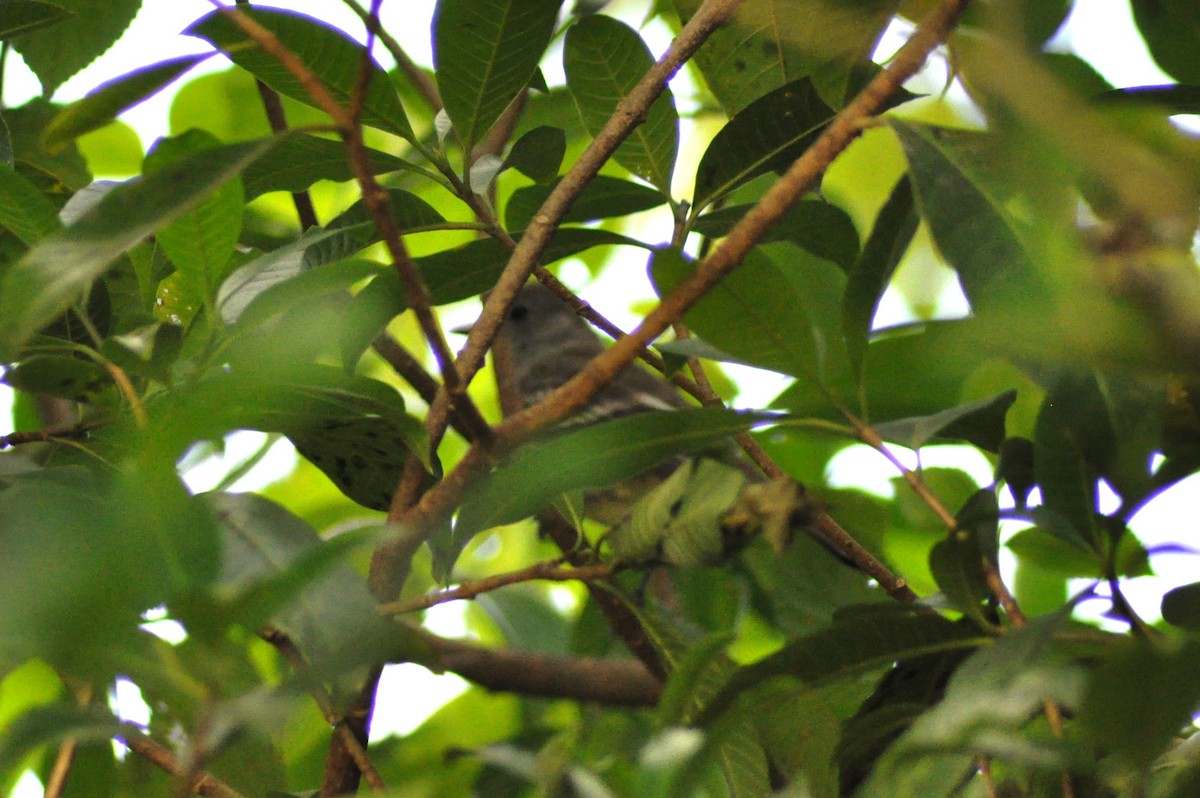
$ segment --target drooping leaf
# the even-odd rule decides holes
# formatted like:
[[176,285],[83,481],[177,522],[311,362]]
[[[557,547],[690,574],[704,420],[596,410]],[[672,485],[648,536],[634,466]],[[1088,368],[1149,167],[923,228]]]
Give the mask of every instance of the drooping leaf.
[[514,168],[538,183],[548,183],[555,178],[562,163],[566,148],[566,136],[563,129],[545,125],[541,125],[522,135],[513,145],[505,161],[505,166]]
[[[893,0],[864,0],[848,4],[830,0],[775,0],[741,5],[727,24],[715,30],[695,58],[710,88],[728,114],[736,114],[757,98],[800,78],[811,77],[827,104],[840,108],[854,73],[870,56],[898,3]],[[700,7],[699,0],[674,0],[674,4],[685,23]]]
[[[581,19],[567,31],[564,47],[564,64],[568,86],[577,103],[586,128],[595,136],[615,111],[619,102],[629,94],[653,63],[651,54],[639,35],[623,23],[604,15],[591,15]],[[669,196],[679,140],[678,116],[670,89],[666,89],[647,111],[645,119],[622,143],[614,155],[616,161]]]
[[937,652],[976,649],[991,639],[968,624],[951,622],[940,616],[908,607],[872,604],[856,612],[848,609],[836,617],[831,627],[789,642],[779,651],[737,671],[707,705],[699,722],[703,724],[718,718],[744,690],[780,675],[794,676],[811,685],[825,684],[863,674],[900,660]]
[[208,58],[212,54],[201,54],[175,58],[131,72],[104,84],[62,110],[41,133],[44,146],[53,151],[69,140],[98,129],[113,121],[117,115],[154,95],[195,66]]
[[1034,273],[1030,251],[1023,238],[1024,232],[1003,206],[998,184],[991,177],[1001,166],[990,162],[987,134],[942,129],[899,120],[890,121],[908,158],[913,189],[922,218],[926,221],[942,256],[957,270],[962,286],[976,313],[1011,303],[1018,298],[1028,304],[1045,294]]
[[856,371],[860,373],[878,305],[901,259],[907,250],[917,229],[918,219],[914,208],[910,181],[906,178],[898,182],[879,214],[859,257],[848,271],[848,281],[842,305],[843,321],[848,354]]
[[1084,457],[1083,449],[1084,443],[1079,440],[1064,416],[1064,409],[1047,400],[1039,415],[1035,432],[1034,466],[1038,484],[1041,488],[1043,503],[1035,517],[1043,528],[1086,551],[1094,549],[1097,544],[1096,507],[1096,473]]
[[105,707],[95,705],[79,706],[64,701],[32,708],[12,721],[0,738],[0,769],[7,771],[19,765],[29,752],[41,746],[63,743],[69,740],[84,742],[108,741],[129,730],[128,726],[116,717]]
[[[662,194],[641,184],[604,175],[598,175],[590,181],[573,203],[561,221],[568,223],[593,221],[598,219],[618,217],[650,209],[663,204]],[[505,210],[505,220],[508,227],[514,230],[524,230],[532,220],[534,215],[554,188],[554,184],[528,186],[516,190],[510,198]]]
[[0,360],[10,360],[25,340],[61,312],[120,255],[145,237],[185,213],[275,144],[274,139],[205,150],[173,163],[154,174],[124,184],[105,195],[90,211],[60,232],[44,239],[6,272],[0,286]]
[[928,416],[888,421],[873,426],[883,439],[916,449],[936,440],[965,440],[987,451],[998,452],[1005,435],[1005,415],[1016,399],[1016,390],[1010,390],[996,396],[952,408]]
[[1161,610],[1163,619],[1174,626],[1192,631],[1200,629],[1200,583],[1192,583],[1168,590],[1163,596],[1161,604]]
[[[291,11],[263,8],[239,9],[236,13],[245,14],[268,30],[305,63],[346,109],[350,105],[364,60],[364,49],[340,30],[314,18]],[[300,81],[272,56],[266,53],[221,10],[201,18],[184,32],[205,39],[226,53],[232,61],[250,72],[280,93],[310,105],[314,103]],[[369,59],[370,80],[362,105],[362,121],[411,141],[415,138],[400,98],[387,75],[374,60]]]
[[217,587],[234,594],[240,621],[254,628],[268,621],[286,633],[319,673],[332,675],[348,666],[368,663],[380,652],[385,630],[364,581],[345,562],[348,551],[371,541],[359,535],[324,543],[310,526],[280,506],[254,494],[211,493],[203,496],[220,521],[223,543],[223,564]]
[[562,0],[488,0],[482,3],[465,0],[440,0],[435,7],[433,26],[433,57],[440,93],[448,113],[468,152],[481,139],[504,110],[529,83],[550,40]]
[[698,211],[756,177],[769,171],[786,169],[819,136],[821,131],[832,119],[835,112],[823,102],[809,79],[802,79],[782,86],[756,100],[733,117],[712,140],[700,161],[695,178],[694,208]]
[[1200,32],[1200,14],[1195,5],[1185,0],[1132,0],[1131,5],[1136,24],[1156,62],[1167,72],[1181,82],[1200,83],[1200,59],[1192,46]]
[[[141,0],[55,0],[54,4],[72,15],[49,27],[15,38],[12,44],[41,82],[44,96],[49,97],[69,78],[88,65],[117,41],[135,17],[141,5]],[[10,4],[5,2],[5,12]]]
[[956,516],[957,529],[949,533],[946,539],[936,544],[930,554],[930,569],[943,593],[953,606],[983,626],[989,623],[982,607],[990,595],[984,575],[984,557],[995,567],[997,563],[996,542],[999,514],[994,491],[984,488],[972,496]]
[[[761,239],[762,243],[788,241],[820,258],[828,260],[849,271],[859,256],[859,238],[854,223],[846,212],[837,206],[821,200],[805,199],[792,205],[778,222],[769,229]],[[716,209],[697,218],[692,225],[692,232],[718,239],[727,234],[752,206],[748,205],[736,205]]]
[[72,13],[59,5],[33,0],[9,0],[5,5],[0,23],[0,41],[5,40],[55,24],[71,17]]

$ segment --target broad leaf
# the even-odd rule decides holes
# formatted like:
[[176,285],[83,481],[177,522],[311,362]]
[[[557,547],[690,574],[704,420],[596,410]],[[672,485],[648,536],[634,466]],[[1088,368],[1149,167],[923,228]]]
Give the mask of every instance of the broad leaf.
[[90,211],[60,232],[42,240],[6,272],[0,285],[0,360],[11,360],[25,340],[70,305],[117,257],[150,234],[185,213],[274,145],[274,139],[205,150],[170,164],[154,174],[127,182],[105,195]]
[[[235,13],[246,14],[272,33],[316,74],[344,108],[349,109],[365,57],[364,48],[338,29],[311,17],[290,11],[257,7],[250,9],[240,9]],[[266,53],[222,11],[216,11],[202,18],[187,29],[186,33],[205,39],[226,53],[230,59],[282,94],[311,105],[313,101],[299,80],[272,56]],[[412,141],[414,134],[400,99],[390,79],[374,60],[369,59],[370,80],[362,106],[362,121]]]
[[37,188],[7,165],[0,165],[0,227],[10,231],[25,244],[32,245],[58,229],[59,223],[56,209]]
[[994,491],[985,488],[972,496],[956,516],[957,529],[936,545],[930,553],[930,568],[940,588],[953,607],[985,627],[989,622],[982,607],[991,595],[984,578],[983,565],[985,556],[994,568],[998,559],[996,555],[999,513]]
[[72,13],[59,5],[33,0],[9,0],[5,4],[0,22],[0,41],[7,40],[63,21],[71,17]]
[[353,547],[371,543],[360,534],[324,543],[310,526],[275,503],[253,494],[214,493],[203,496],[220,521],[223,543],[223,563],[217,587],[233,595],[231,602],[240,615],[239,621],[254,629],[267,621],[285,632],[320,674],[330,676],[349,666],[371,662],[382,650],[384,627],[363,579],[344,561]]
[[698,211],[756,177],[769,171],[785,169],[816,140],[822,130],[832,119],[835,112],[823,102],[807,78],[783,86],[758,99],[734,116],[711,141],[698,166],[695,178],[694,208]]
[[104,707],[96,705],[80,706],[63,702],[34,707],[9,723],[0,741],[0,771],[8,771],[18,766],[30,752],[40,747],[74,741],[78,743],[91,743],[110,740],[131,729]]
[[[649,50],[635,31],[619,21],[603,15],[591,15],[581,19],[568,30],[564,46],[564,64],[568,86],[577,103],[586,128],[595,136],[616,110],[618,103],[630,93],[654,62]],[[668,88],[648,109],[644,120],[622,143],[614,155],[616,161],[669,196],[679,139],[678,118],[673,97]]]
[[533,78],[539,61],[550,41],[561,4],[561,0],[440,0],[435,7],[433,26],[433,57],[440,93],[448,113],[468,152],[485,135],[499,116]]
[[894,420],[874,425],[874,429],[885,440],[900,444],[915,450],[934,441],[965,440],[987,451],[998,452],[1005,436],[1005,415],[1016,399],[1016,390],[1011,390],[995,396],[942,411],[928,416]]
[[[868,60],[898,3],[894,0],[859,0],[853,3],[842,3],[837,0],[773,0],[739,5],[730,22],[714,31],[695,58],[710,88],[728,114],[736,114],[755,99],[799,78],[811,77],[827,104],[840,107],[855,71]],[[674,0],[674,6],[685,23],[700,6],[699,0]]]
[[566,134],[561,128],[542,125],[531,130],[520,137],[513,145],[505,161],[505,166],[514,168],[537,183],[548,183],[555,178],[562,163],[566,148]]
[[[831,261],[849,272],[859,257],[859,235],[847,211],[822,200],[804,199],[792,205],[761,239],[762,243],[785,241],[792,243],[820,258]],[[696,218],[691,227],[692,232],[714,238],[724,237],[753,205],[737,205],[717,209]]]
[[1200,33],[1200,10],[1188,0],[1132,0],[1131,5],[1136,24],[1156,62],[1168,73],[1181,82],[1200,83],[1200,60],[1193,45]]
[[[49,97],[69,78],[91,63],[118,40],[135,17],[141,5],[141,0],[107,0],[100,6],[93,0],[54,0],[54,4],[72,15],[50,27],[14,39],[12,45],[39,79],[45,96]],[[9,11],[9,1],[5,0],[4,11]]]
[[54,150],[67,141],[104,126],[113,121],[117,115],[154,95],[195,66],[208,58],[210,54],[184,56],[139,69],[104,84],[62,110],[43,131],[42,138],[45,147]]
[[[618,217],[658,207],[665,202],[661,193],[641,184],[603,175],[599,175],[590,181],[573,203],[561,221],[568,223],[593,221],[598,219]],[[505,209],[505,221],[509,229],[520,230],[526,228],[557,184],[528,186],[519,189],[512,194]]]

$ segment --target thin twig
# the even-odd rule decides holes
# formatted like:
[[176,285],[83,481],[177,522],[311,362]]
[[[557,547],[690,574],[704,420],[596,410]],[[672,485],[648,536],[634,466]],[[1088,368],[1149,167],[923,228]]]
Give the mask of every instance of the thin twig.
[[560,559],[540,562],[519,570],[463,582],[455,587],[405,600],[386,603],[379,606],[379,612],[388,615],[398,615],[425,609],[454,600],[472,599],[481,594],[510,585],[533,581],[589,581],[610,578],[617,570],[616,566],[608,563],[569,568],[563,568]]
[[260,631],[260,636],[278,650],[291,665],[294,670],[303,677],[306,688],[314,700],[326,721],[342,739],[342,743],[371,788],[377,792],[385,790],[386,786],[366,751],[355,737],[350,729],[343,724],[343,719],[335,710],[332,698],[320,683],[306,676],[310,668],[307,660],[288,635],[273,627],[269,627]]
[[66,428],[20,432],[14,432],[0,437],[0,450],[19,445],[40,442],[64,442],[68,440],[85,437],[92,431],[102,426],[98,423],[89,423]]
[[[120,736],[128,748],[177,779],[187,779],[188,775],[176,756],[169,750],[147,736],[135,731],[126,731]],[[193,794],[215,798],[246,798],[243,795],[209,773],[202,771],[192,774],[186,786]]]

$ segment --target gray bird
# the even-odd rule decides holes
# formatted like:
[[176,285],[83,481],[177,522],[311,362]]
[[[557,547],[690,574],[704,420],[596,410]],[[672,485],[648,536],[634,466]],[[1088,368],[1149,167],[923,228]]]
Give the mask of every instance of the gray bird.
[[[622,559],[658,559],[678,564],[710,564],[739,548],[752,533],[761,532],[776,546],[785,545],[795,527],[810,525],[813,508],[800,486],[792,480],[769,480],[731,443],[709,456],[674,457],[627,481],[585,494],[585,516],[617,528],[611,540]],[[498,332],[509,348],[518,393],[523,407],[531,406],[568,381],[605,348],[588,323],[543,285],[532,283],[520,290]],[[671,384],[637,365],[631,365],[560,426],[569,427],[600,422],[647,411],[679,409],[688,406]],[[662,524],[662,534],[620,533],[632,524]],[[695,535],[697,523],[712,526],[712,535]],[[654,489],[667,492],[656,501],[642,498]],[[620,551],[622,540],[638,540],[633,550]],[[729,496],[714,505],[714,495]]]

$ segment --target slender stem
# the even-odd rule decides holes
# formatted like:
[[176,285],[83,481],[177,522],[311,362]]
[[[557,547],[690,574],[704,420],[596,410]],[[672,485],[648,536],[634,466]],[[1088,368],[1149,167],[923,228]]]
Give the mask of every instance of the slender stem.
[[379,612],[389,615],[398,615],[425,609],[454,600],[472,599],[482,594],[505,586],[538,580],[549,581],[587,581],[610,578],[617,570],[614,564],[599,564],[569,568],[562,568],[560,559],[540,562],[520,570],[464,582],[455,587],[405,600],[379,605]]

